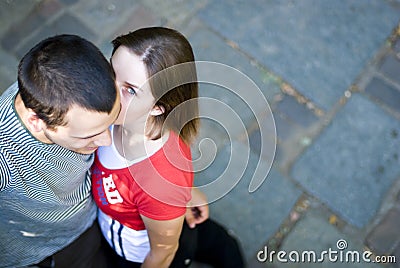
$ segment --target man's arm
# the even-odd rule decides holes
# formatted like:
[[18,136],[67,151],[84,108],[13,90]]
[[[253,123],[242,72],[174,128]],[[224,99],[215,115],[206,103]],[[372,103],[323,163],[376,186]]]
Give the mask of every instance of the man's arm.
[[4,188],[8,185],[11,174],[10,176],[10,171],[9,169],[6,161],[3,154],[1,152],[0,154],[0,191],[4,190]]

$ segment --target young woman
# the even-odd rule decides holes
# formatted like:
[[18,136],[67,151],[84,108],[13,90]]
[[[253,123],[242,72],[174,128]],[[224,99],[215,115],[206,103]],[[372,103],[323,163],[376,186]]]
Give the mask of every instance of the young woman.
[[[198,129],[198,88],[194,58],[191,46],[185,37],[175,30],[159,27],[141,29],[116,38],[113,42],[114,48],[112,54],[111,63],[115,73],[117,85],[120,89],[122,109],[120,116],[112,130],[113,144],[109,147],[103,147],[98,150],[92,172],[93,195],[99,208],[99,223],[105,239],[112,250],[112,267],[183,267],[188,265],[189,261],[181,260],[186,257],[181,251],[193,247],[193,241],[199,241],[200,234],[188,232],[189,236],[182,238],[181,233],[187,204],[191,199],[193,179],[190,144],[196,136]],[[222,227],[209,220],[202,230],[216,232],[212,235],[223,241],[228,235]],[[234,267],[242,267],[241,256],[235,241],[231,238],[234,244],[231,253],[237,255],[240,260]],[[176,256],[179,243],[181,246]],[[209,246],[203,245],[206,250]]]

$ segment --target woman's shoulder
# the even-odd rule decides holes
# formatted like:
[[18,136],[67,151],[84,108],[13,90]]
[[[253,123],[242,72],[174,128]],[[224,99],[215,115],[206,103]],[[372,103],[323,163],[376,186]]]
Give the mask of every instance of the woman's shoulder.
[[187,157],[191,154],[191,150],[189,145],[185,143],[181,137],[173,131],[170,131],[169,137],[168,140],[164,146],[165,150],[171,151],[171,153],[175,153],[179,155],[183,155],[183,156]]

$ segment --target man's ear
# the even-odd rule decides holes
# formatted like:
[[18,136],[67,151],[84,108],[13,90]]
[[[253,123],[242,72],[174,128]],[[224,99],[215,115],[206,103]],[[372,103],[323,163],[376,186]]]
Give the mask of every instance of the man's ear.
[[155,105],[152,110],[151,109],[150,115],[155,116],[157,116],[163,114],[165,112],[165,108],[161,105]]
[[26,122],[27,123],[27,127],[33,131],[37,132],[41,132],[43,130],[44,124],[44,123],[37,115],[33,110],[29,109]]

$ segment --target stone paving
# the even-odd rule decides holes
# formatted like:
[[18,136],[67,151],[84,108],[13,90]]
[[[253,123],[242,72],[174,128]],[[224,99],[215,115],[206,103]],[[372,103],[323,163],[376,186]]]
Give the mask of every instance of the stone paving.
[[[258,86],[260,95],[237,96],[232,90],[215,85],[201,84],[200,95],[219,101],[232,109],[232,113],[219,108],[200,107],[212,112],[221,120],[203,119],[199,147],[194,147],[194,156],[202,158],[211,155],[210,165],[196,174],[196,184],[202,187],[229,173],[234,183],[228,193],[211,204],[211,215],[228,227],[241,243],[249,267],[400,267],[400,233],[397,228],[400,217],[400,74],[400,0],[375,0],[365,1],[349,0],[327,1],[323,0],[279,1],[253,0],[247,1],[119,0],[0,0],[0,89],[4,90],[15,81],[18,61],[36,42],[48,36],[63,33],[79,34],[93,42],[109,57],[111,48],[110,41],[116,36],[144,26],[164,26],[176,28],[187,36],[192,43],[197,60],[219,62],[235,68],[250,78]],[[266,250],[270,251],[324,252],[330,249],[344,254],[350,250],[361,254],[369,250],[376,256],[395,256],[399,262],[387,264],[335,261],[286,263],[277,259],[262,259]],[[273,114],[276,127],[277,143],[275,159],[267,178],[256,191],[250,193],[248,188],[258,163],[268,169],[273,153],[270,143],[275,137],[275,130],[271,128],[270,108]],[[338,241],[346,242],[347,247],[339,248]],[[225,74],[225,79],[234,81],[234,77]],[[262,104],[264,96],[271,107]],[[263,144],[267,144],[267,150],[261,150]]]

